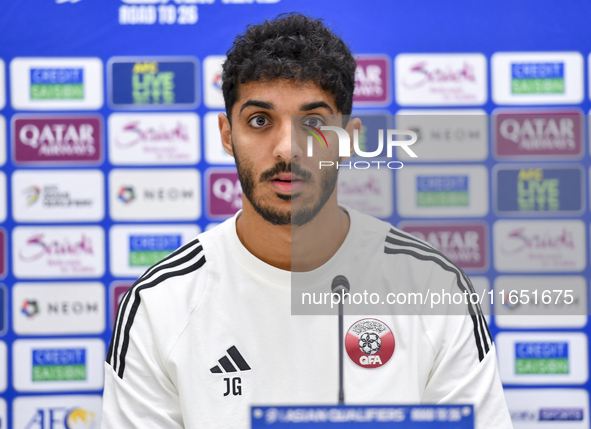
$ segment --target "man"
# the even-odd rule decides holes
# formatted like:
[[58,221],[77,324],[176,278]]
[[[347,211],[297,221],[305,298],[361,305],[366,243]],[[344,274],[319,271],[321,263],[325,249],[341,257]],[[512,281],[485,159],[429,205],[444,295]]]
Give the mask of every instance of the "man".
[[[120,304],[107,362],[102,428],[248,428],[250,405],[311,404],[336,404],[338,377],[337,318],[329,315],[291,316],[292,270],[305,285],[322,284],[326,290],[335,274],[345,274],[355,288],[364,272],[390,291],[403,284],[419,289],[433,286],[454,290],[471,289],[467,276],[429,246],[379,220],[336,205],[336,169],[318,169],[318,158],[340,161],[335,133],[326,133],[327,145],[315,147],[314,157],[306,157],[305,129],[320,129],[323,125],[344,126],[351,139],[361,126],[359,119],[347,120],[352,108],[355,61],[346,45],[319,22],[296,13],[254,26],[236,39],[224,65],[223,80],[226,113],[218,118],[224,148],[236,161],[243,192],[243,210],[230,220],[200,236],[148,270],[128,292]],[[494,345],[478,306],[466,305],[462,316],[383,315],[373,320],[347,314],[344,324],[357,334],[345,365],[345,390],[349,404],[446,403],[475,403],[478,428],[511,428],[497,371]],[[335,124],[335,115],[344,115],[340,124]]]

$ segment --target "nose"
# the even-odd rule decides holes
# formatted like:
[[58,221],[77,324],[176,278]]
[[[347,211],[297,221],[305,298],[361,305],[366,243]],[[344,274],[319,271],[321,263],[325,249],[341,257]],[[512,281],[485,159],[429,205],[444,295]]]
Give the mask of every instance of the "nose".
[[301,155],[301,151],[297,144],[292,144],[292,136],[295,136],[295,129],[293,128],[291,118],[281,121],[281,126],[277,128],[277,133],[275,137],[276,144],[273,151],[273,157],[279,158],[288,163],[294,158]]

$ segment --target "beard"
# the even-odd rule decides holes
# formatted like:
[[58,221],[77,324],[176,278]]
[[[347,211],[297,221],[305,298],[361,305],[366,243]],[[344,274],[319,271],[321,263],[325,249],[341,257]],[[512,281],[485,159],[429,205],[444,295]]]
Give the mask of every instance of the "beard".
[[287,225],[302,226],[312,221],[324,206],[334,191],[337,183],[338,175],[338,169],[327,169],[321,172],[319,189],[313,191],[316,201],[303,201],[303,197],[300,193],[290,195],[275,193],[276,197],[286,201],[290,201],[291,209],[283,210],[263,201],[256,192],[261,183],[267,182],[279,173],[292,173],[312,185],[316,183],[310,172],[302,168],[296,163],[282,161],[262,173],[256,179],[252,162],[239,156],[234,145],[232,145],[239,178],[243,193],[260,216],[270,224],[283,226]]

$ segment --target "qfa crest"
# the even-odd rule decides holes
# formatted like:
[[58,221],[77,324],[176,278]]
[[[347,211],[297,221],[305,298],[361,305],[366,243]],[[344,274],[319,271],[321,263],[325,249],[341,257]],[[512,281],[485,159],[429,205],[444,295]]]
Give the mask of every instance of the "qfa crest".
[[394,352],[395,346],[395,341],[393,333],[386,324],[376,319],[362,319],[351,326],[346,335],[345,340],[345,347],[350,358],[354,363],[363,368],[378,368],[387,363],[391,358]]

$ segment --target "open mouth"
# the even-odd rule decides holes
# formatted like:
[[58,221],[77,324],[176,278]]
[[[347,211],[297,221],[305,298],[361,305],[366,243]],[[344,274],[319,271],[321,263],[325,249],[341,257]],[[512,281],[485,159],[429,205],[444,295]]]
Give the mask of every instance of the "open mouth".
[[275,176],[271,181],[274,187],[281,192],[290,192],[302,186],[304,181],[300,178],[290,173],[282,173]]

